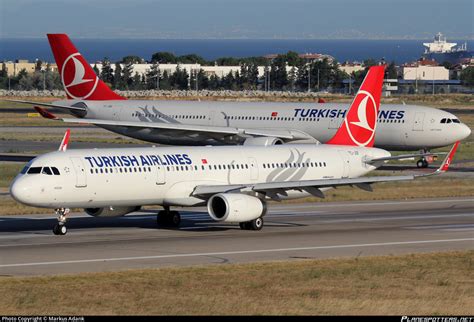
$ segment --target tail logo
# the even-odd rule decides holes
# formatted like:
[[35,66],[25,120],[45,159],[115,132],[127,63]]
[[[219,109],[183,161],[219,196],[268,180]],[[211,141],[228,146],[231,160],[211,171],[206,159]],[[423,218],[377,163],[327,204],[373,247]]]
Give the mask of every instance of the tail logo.
[[351,109],[348,114],[345,120],[345,125],[348,133],[352,141],[359,146],[366,146],[374,137],[375,133],[377,114],[377,108],[374,97],[368,91],[360,90],[354,100],[353,105],[357,105],[357,109]]
[[61,71],[61,79],[65,90],[70,97],[76,99],[86,99],[93,94],[97,86],[99,80],[95,73],[89,71],[92,69],[85,67],[86,62],[80,53],[73,53],[64,62]]

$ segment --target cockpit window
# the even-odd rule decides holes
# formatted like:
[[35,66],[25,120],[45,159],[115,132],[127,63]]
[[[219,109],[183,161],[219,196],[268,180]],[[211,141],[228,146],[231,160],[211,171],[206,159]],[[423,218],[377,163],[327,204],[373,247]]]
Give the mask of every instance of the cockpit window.
[[458,119],[452,119],[453,123],[460,123],[460,120]]
[[55,167],[51,167],[51,169],[54,175],[60,175],[60,174],[59,170]]
[[446,118],[443,118],[440,123],[443,124],[447,123],[446,122]]
[[52,175],[52,172],[50,168],[48,167],[43,167],[42,173],[44,174],[51,175]]
[[22,169],[21,174],[26,174],[29,168],[28,164],[27,166],[26,166]]
[[451,119],[447,119],[447,123],[451,123],[453,121]]
[[42,168],[40,167],[33,167],[29,168],[29,169],[27,173],[30,174],[37,174],[41,173]]

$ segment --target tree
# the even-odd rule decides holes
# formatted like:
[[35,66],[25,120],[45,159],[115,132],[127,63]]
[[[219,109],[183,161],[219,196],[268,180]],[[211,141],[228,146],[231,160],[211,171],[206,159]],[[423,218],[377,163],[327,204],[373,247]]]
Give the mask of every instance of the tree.
[[235,79],[234,75],[232,71],[228,71],[230,72],[225,76],[223,78],[221,82],[221,84],[222,88],[227,89],[232,89],[232,87],[235,81]]
[[171,88],[170,78],[168,72],[165,70],[160,78],[160,89],[166,90],[170,90]]
[[169,52],[157,52],[152,55],[151,61],[152,63],[156,62],[166,64],[176,64],[177,62],[177,57],[173,54]]
[[474,67],[472,66],[465,68],[461,73],[460,79],[464,85],[470,86],[474,86]]
[[30,77],[25,69],[22,69],[15,78],[18,85],[17,84],[18,89],[23,90],[29,90],[33,89],[33,81],[31,77]]
[[122,70],[122,78],[123,88],[125,89],[129,89],[131,86],[133,82],[132,76],[133,74],[133,64],[130,60],[129,62],[125,64]]
[[209,63],[200,56],[195,54],[189,54],[187,55],[183,55],[178,57],[177,60],[179,63],[186,64],[195,64],[206,65]]
[[216,90],[220,89],[220,81],[218,77],[214,74],[209,78],[208,88],[211,90]]
[[122,89],[124,84],[123,85],[122,72],[122,68],[120,64],[116,62],[115,66],[115,70],[113,79],[114,81],[114,88],[117,89]]
[[144,62],[144,59],[138,56],[133,55],[129,55],[122,58],[121,63],[124,64],[129,64],[127,63],[135,64],[139,64]]
[[136,72],[132,79],[132,84],[131,82],[130,88],[134,90],[141,90],[144,88],[144,84],[142,82],[142,78],[138,72]]
[[159,82],[160,82],[157,78],[159,75],[159,64],[156,62],[154,62],[151,66],[149,70],[146,72],[147,86],[148,89],[159,89]]
[[393,60],[388,66],[386,70],[386,78],[391,79],[397,79],[398,77],[397,69],[396,68],[395,63]]
[[300,55],[296,52],[292,51],[288,51],[288,52],[285,56],[286,62],[287,60],[288,65],[294,67],[302,64],[303,63],[303,59],[298,56]]
[[197,74],[198,86],[199,89],[207,89],[209,86],[209,79],[208,77],[202,69],[201,68]]
[[256,89],[258,84],[258,75],[259,77],[258,67],[257,63],[249,63],[248,70],[248,82],[250,86],[250,89]]
[[288,77],[286,69],[287,62],[286,61],[286,55],[279,55],[272,61],[270,69],[270,74],[271,88],[274,89],[281,90],[286,89],[288,82]]
[[97,64],[94,64],[94,65],[93,69],[97,77],[98,76],[100,75],[100,72],[97,66]]
[[111,64],[110,60],[106,57],[105,56],[102,62],[102,68],[100,74],[100,78],[106,83],[111,86],[115,83],[114,80],[114,72],[111,66]]
[[175,71],[171,76],[170,79],[170,83],[171,87],[175,89],[186,90],[188,89],[188,80],[189,76],[186,70],[185,69],[181,69],[179,65],[178,65]]
[[41,71],[43,62],[41,60],[37,59],[35,63],[35,71]]

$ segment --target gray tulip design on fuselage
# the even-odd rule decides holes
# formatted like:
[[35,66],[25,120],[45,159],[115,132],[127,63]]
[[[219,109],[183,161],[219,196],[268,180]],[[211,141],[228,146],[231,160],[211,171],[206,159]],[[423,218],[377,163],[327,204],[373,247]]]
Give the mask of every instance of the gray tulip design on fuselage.
[[[289,180],[291,177],[291,180],[298,180],[302,178],[309,168],[306,167],[291,167],[285,168],[278,167],[269,174],[267,178],[267,182]],[[296,149],[291,151],[290,157],[288,158],[284,164],[303,163],[303,157],[304,159],[305,152],[301,153]],[[297,152],[298,156],[295,161],[295,151]],[[305,162],[309,162],[311,159],[307,159]]]

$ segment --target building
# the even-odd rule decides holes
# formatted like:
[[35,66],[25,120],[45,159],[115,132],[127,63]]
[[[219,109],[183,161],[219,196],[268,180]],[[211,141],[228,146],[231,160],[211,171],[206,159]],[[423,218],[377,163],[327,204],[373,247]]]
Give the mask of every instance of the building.
[[[230,73],[237,74],[235,73],[240,72],[241,66],[203,66],[199,64],[159,64],[159,70],[161,75],[166,72],[170,75],[174,73],[178,67],[183,70],[185,70],[189,74],[198,72],[202,70],[206,76],[210,77],[212,76],[216,76],[220,78],[224,77]],[[133,69],[132,74],[138,73],[140,75],[145,75],[151,68],[153,64],[133,64]],[[265,68],[264,66],[258,66],[258,70],[259,76],[263,76]],[[90,65],[93,67],[96,66],[100,72],[102,69],[102,64],[99,62]],[[115,70],[115,64],[111,64],[112,70]],[[124,66],[122,63],[121,65],[122,69]]]
[[403,80],[450,80],[449,74],[449,70],[443,66],[423,65],[419,64],[414,66],[403,66],[402,68],[401,75]]
[[[8,77],[15,77],[20,71],[24,69],[27,73],[34,73],[36,69],[36,62],[30,62],[26,60],[19,59],[14,62],[10,61],[5,61],[1,63],[5,65],[7,72]],[[41,66],[41,70],[46,70],[47,67],[51,71],[57,71],[57,65],[55,64],[51,64],[43,63]]]
[[355,62],[349,63],[351,62],[346,62],[344,63],[339,65],[339,69],[344,72],[348,74],[348,75],[352,75],[354,73],[361,71],[363,71],[365,68],[362,63]]

